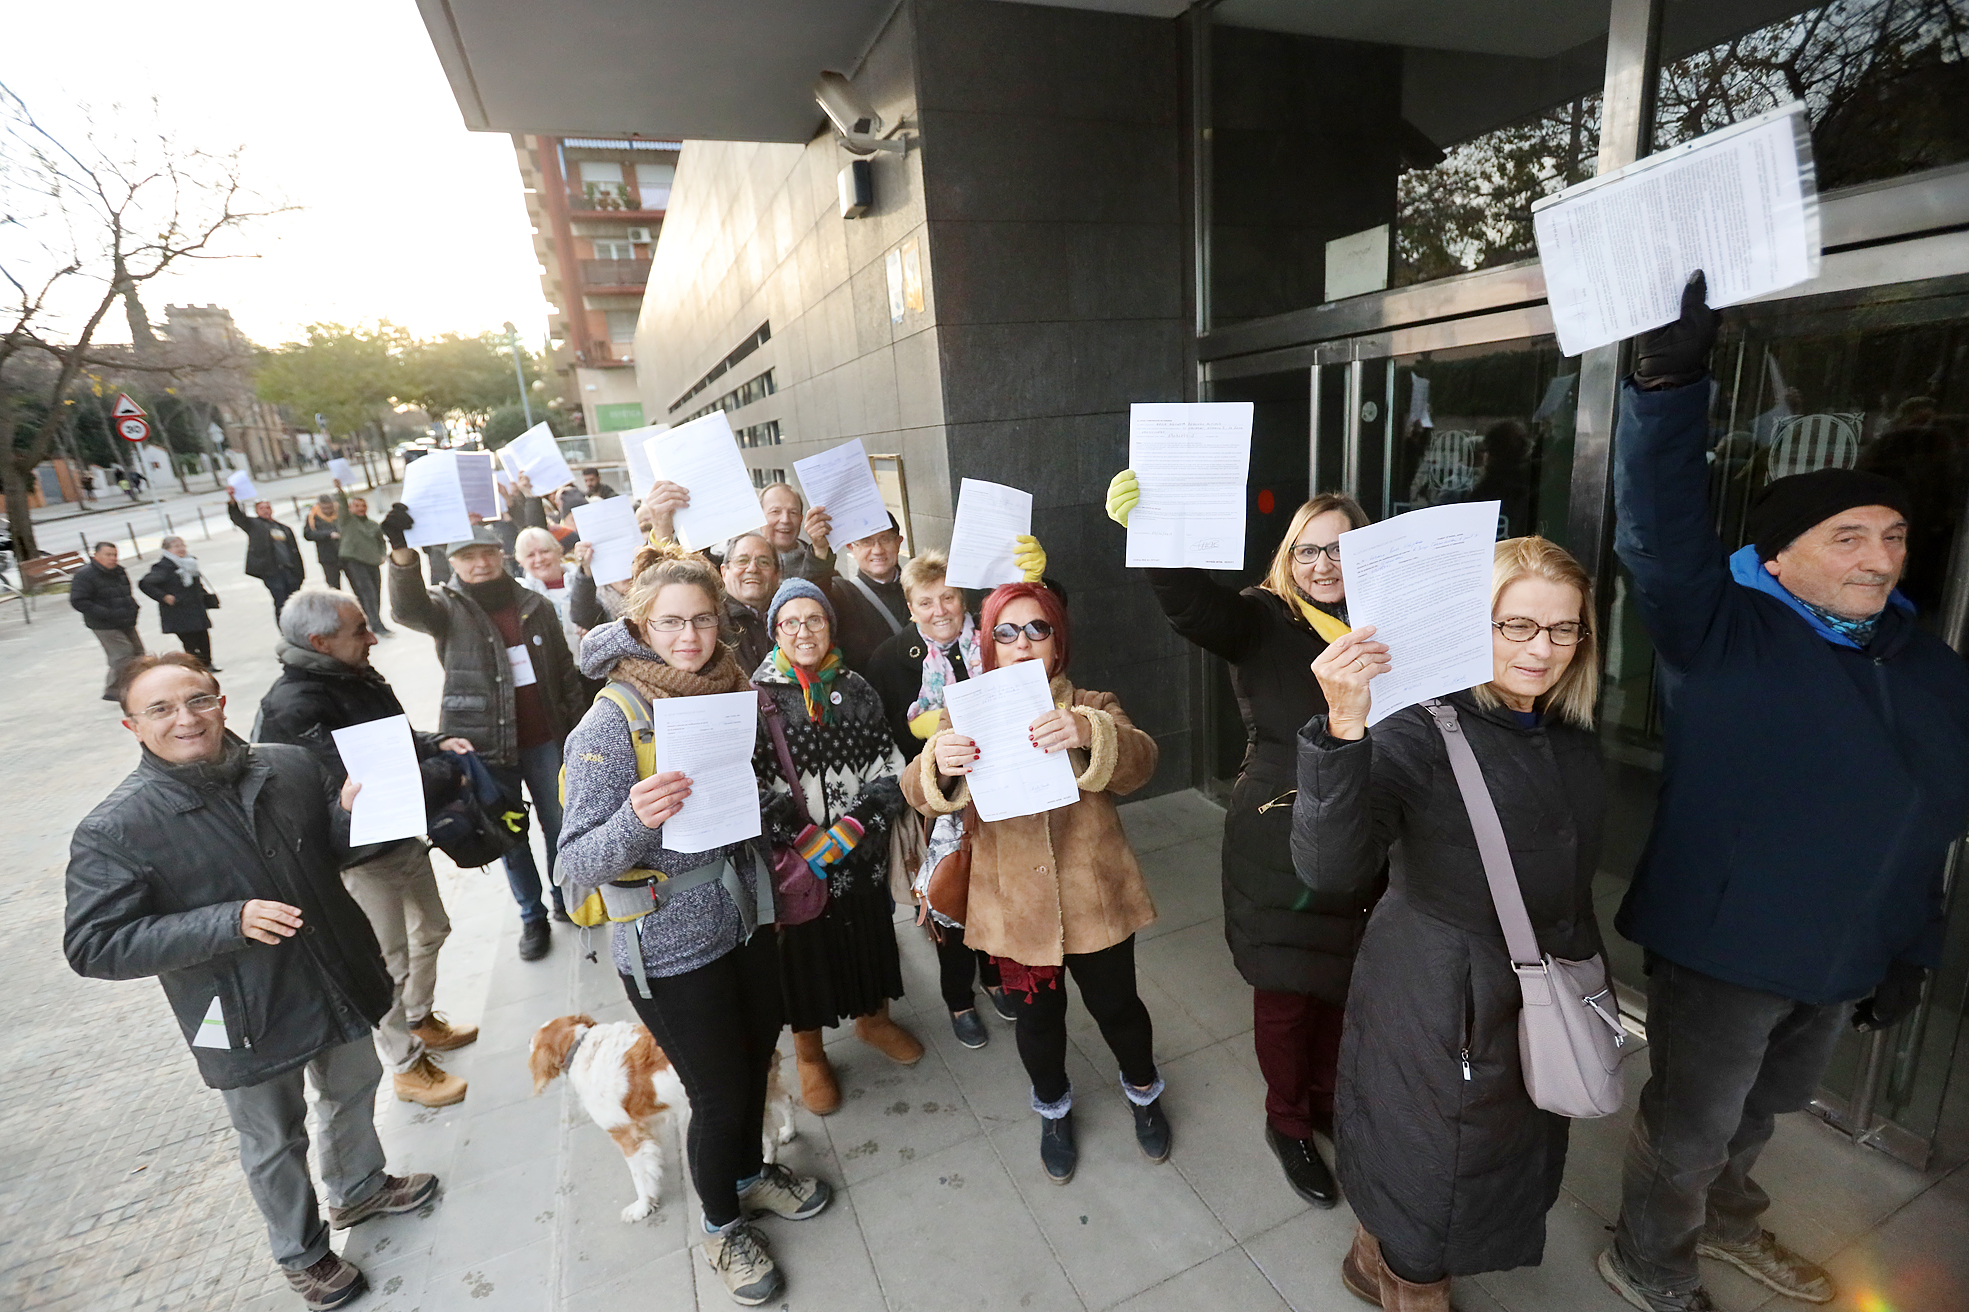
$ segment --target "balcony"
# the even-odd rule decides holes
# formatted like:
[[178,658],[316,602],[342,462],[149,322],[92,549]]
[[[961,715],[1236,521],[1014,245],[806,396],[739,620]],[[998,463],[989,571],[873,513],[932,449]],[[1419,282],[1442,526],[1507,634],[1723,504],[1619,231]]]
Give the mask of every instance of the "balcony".
[[570,211],[585,214],[606,214],[616,218],[634,215],[662,215],[667,207],[669,190],[650,190],[647,194],[629,184],[590,183],[568,190],[567,201]]
[[648,259],[586,259],[579,261],[581,278],[586,290],[597,290],[610,287],[631,287],[639,289],[647,284],[652,262]]

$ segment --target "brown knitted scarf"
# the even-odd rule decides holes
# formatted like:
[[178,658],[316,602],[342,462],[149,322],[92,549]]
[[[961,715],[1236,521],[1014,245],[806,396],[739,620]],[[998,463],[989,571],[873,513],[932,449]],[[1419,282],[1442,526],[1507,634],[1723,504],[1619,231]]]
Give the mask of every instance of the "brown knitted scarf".
[[750,686],[748,677],[728,647],[720,643],[713,659],[697,672],[691,672],[654,660],[637,657],[625,657],[617,661],[609,676],[628,683],[650,699],[736,692],[745,690]]

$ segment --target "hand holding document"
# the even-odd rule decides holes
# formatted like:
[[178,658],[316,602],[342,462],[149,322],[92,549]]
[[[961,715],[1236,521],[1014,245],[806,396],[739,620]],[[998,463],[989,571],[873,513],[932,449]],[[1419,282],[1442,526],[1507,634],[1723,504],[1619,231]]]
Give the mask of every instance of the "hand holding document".
[[1556,333],[1564,355],[1575,355],[1662,325],[1678,316],[1682,287],[1697,268],[1706,272],[1711,307],[1734,305],[1807,281],[1819,273],[1821,232],[1805,106],[1793,104],[1735,124],[1575,186],[1533,205],[1534,230]]
[[594,547],[589,569],[596,583],[602,585],[627,580],[633,576],[633,559],[646,540],[636,523],[634,503],[628,498],[612,497],[575,506],[571,514],[582,541]]
[[433,451],[408,465],[403,479],[402,500],[413,516],[414,524],[405,537],[406,545],[415,548],[470,539],[473,535],[457,465],[458,453],[451,451]]
[[993,821],[1039,813],[1074,803],[1079,797],[1078,781],[1067,752],[1046,753],[1031,741],[1029,726],[1054,708],[1043,660],[1028,660],[945,686],[944,694],[955,731],[975,741],[980,755],[967,775],[972,799],[982,820]]
[[425,835],[427,831],[423,785],[406,716],[398,715],[331,731],[348,776],[363,786],[355,799],[351,816],[350,844],[357,846]]
[[237,500],[243,504],[251,504],[258,499],[257,491],[248,472],[241,470],[228,475],[227,482],[232,489]]
[[751,766],[759,704],[757,693],[743,692],[658,699],[651,706],[658,772],[680,771],[690,780],[691,790],[681,809],[662,824],[662,845],[677,852],[701,852],[759,836],[762,831],[757,784]]
[[985,589],[1022,580],[1025,576],[1014,560],[1015,538],[1031,534],[1032,493],[994,483],[963,478],[949,550],[946,582],[953,588]]
[[810,507],[825,508],[831,523],[830,543],[835,550],[888,528],[890,517],[860,439],[854,439],[811,457],[795,461],[793,465]]
[[764,517],[725,413],[718,411],[649,439],[641,447],[655,479],[677,484],[689,491],[690,505],[675,512],[673,522],[678,543],[690,552],[718,545],[736,534],[761,527]]
[[1128,517],[1126,563],[1130,567],[1242,569],[1244,562],[1245,502],[1253,417],[1251,402],[1217,403],[1138,403],[1131,406],[1129,464],[1136,474],[1141,498]]
[[658,424],[618,432],[633,496],[639,503],[647,494],[656,479],[645,448],[647,442],[670,429],[669,424]]
[[574,474],[567,464],[547,424],[543,420],[514,439],[499,451],[499,457],[510,473],[527,475],[534,495],[543,496],[575,481]]
[[342,484],[345,489],[356,481],[356,475],[348,460],[339,457],[330,459],[328,463],[328,470],[334,480]]
[[1390,669],[1371,681],[1372,706],[1366,721],[1370,727],[1397,711],[1432,697],[1489,682],[1492,677],[1490,593],[1499,502],[1449,504],[1410,512],[1339,536],[1345,564],[1349,621],[1356,630],[1373,625],[1375,641],[1387,644]]

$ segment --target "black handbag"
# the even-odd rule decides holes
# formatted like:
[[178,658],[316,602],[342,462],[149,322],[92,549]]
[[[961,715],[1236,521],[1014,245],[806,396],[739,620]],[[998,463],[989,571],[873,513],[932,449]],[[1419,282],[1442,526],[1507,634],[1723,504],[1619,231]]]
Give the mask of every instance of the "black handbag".
[[200,584],[203,595],[203,604],[206,611],[219,609],[222,604],[220,596],[200,579]]

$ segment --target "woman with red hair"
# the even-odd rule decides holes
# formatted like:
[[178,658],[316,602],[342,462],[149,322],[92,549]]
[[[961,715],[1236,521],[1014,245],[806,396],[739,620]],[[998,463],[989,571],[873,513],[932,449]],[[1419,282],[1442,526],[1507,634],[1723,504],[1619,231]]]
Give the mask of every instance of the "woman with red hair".
[[[1065,1068],[1067,1044],[1064,974],[1071,974],[1119,1065],[1122,1088],[1133,1109],[1138,1143],[1152,1162],[1167,1160],[1172,1132],[1158,1102],[1164,1086],[1152,1056],[1152,1022],[1135,986],[1134,935],[1155,919],[1155,909],[1113,801],[1148,782],[1159,756],[1154,739],[1134,726],[1112,694],[1075,689],[1066,676],[1070,624],[1057,594],[1041,584],[1019,583],[1000,587],[987,598],[982,611],[985,670],[1028,660],[1045,661],[1055,708],[1031,723],[1031,740],[1046,752],[1068,752],[1080,789],[1078,801],[1049,812],[975,824],[965,941],[993,956],[1016,1015],[1016,1041],[1032,1085],[1032,1106],[1042,1116],[1041,1159],[1049,1178],[1061,1185],[1072,1179],[1077,1159],[1071,1116],[1073,1093]],[[908,803],[927,816],[960,812],[971,803],[965,776],[979,758],[977,743],[952,731],[948,715],[901,779]]]

